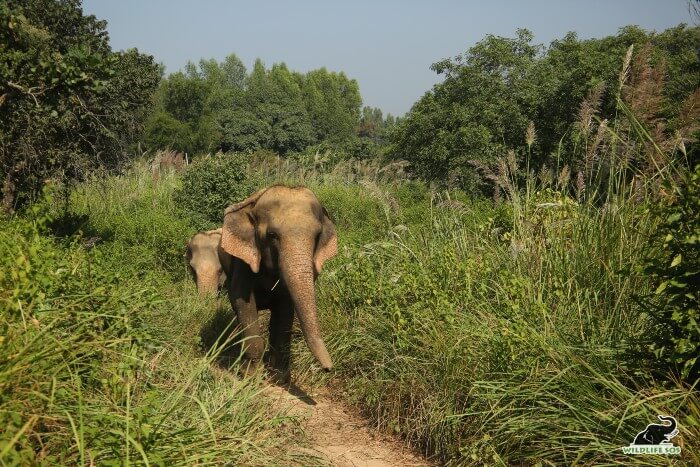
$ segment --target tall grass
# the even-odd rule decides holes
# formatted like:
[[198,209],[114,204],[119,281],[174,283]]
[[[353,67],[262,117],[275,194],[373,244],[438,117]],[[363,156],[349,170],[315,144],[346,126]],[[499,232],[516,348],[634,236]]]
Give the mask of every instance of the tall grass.
[[73,222],[72,230],[79,230],[111,252],[122,267],[130,267],[135,271],[161,274],[166,271],[181,279],[185,271],[182,261],[183,247],[193,230],[188,221],[181,216],[174,201],[173,192],[180,183],[176,172],[166,170],[154,173],[145,161],[138,161],[122,175],[110,177],[96,177],[89,182],[77,186],[71,193],[64,213],[56,213],[65,224],[67,217]]
[[[629,204],[601,208],[591,205],[558,205],[555,200],[525,199],[511,231],[503,232],[494,226],[499,213],[470,205],[457,210],[433,209],[423,229],[396,230],[385,240],[345,250],[319,283],[323,328],[341,380],[352,399],[383,427],[404,435],[409,442],[448,463],[589,463],[666,463],[666,459],[629,458],[620,451],[660,412],[678,416],[686,462],[698,461],[697,392],[680,384],[668,387],[652,379],[650,367],[636,352],[651,324],[634,299],[634,294],[650,288],[649,281],[634,270],[644,252],[645,236],[654,225],[647,212]],[[311,363],[307,356],[297,363],[302,368]]]
[[[536,174],[517,166],[515,151],[506,155],[495,168],[480,167],[494,184],[502,204],[450,203],[435,195],[421,222],[399,226],[396,218],[387,217],[388,233],[371,241],[349,245],[324,272],[318,286],[324,336],[335,361],[339,385],[379,426],[400,434],[411,444],[448,464],[647,464],[700,463],[700,429],[698,389],[667,377],[647,350],[657,324],[637,297],[652,294],[657,286],[641,271],[659,220],[650,207],[664,195],[661,179],[672,183],[682,167],[682,146],[655,140],[621,98],[619,121],[588,126],[582,140],[587,163],[573,174],[568,166]],[[660,413],[676,416],[681,434],[673,441],[684,448],[680,458],[626,456],[621,450]],[[392,206],[388,188],[380,188],[387,196],[373,196],[384,205],[383,212],[400,212],[404,205]],[[302,369],[311,364],[311,359],[300,345],[297,366]],[[350,222],[350,236],[369,220]],[[310,382],[324,377],[308,372]]]
[[[261,377],[242,380],[215,364],[222,349],[214,345],[208,352],[199,346],[201,331],[217,312],[212,303],[194,300],[195,290],[187,278],[173,273],[181,267],[180,239],[188,234],[186,222],[173,217],[169,200],[177,180],[173,177],[156,180],[137,168],[127,176],[93,181],[76,189],[65,212],[50,201],[36,206],[26,216],[0,222],[0,460],[3,464],[92,465],[117,464],[162,465],[197,465],[231,463],[240,465],[313,464],[318,461],[290,448],[290,443],[303,444],[295,418],[288,416],[284,407],[271,406],[260,393],[264,385]],[[55,239],[50,233],[78,228],[87,233]]]

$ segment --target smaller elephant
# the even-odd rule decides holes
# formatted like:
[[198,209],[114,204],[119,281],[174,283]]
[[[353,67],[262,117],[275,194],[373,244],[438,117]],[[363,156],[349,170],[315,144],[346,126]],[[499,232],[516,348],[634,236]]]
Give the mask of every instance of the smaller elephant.
[[193,277],[200,295],[216,293],[219,289],[224,287],[230,275],[231,263],[231,257],[221,248],[222,228],[196,233],[187,243],[185,255],[188,267]]
[[679,432],[677,428],[677,423],[674,417],[668,416],[658,415],[659,420],[670,423],[669,425],[661,424],[650,424],[642,431],[636,435],[633,444],[636,445],[656,445],[670,442],[671,438],[675,437]]

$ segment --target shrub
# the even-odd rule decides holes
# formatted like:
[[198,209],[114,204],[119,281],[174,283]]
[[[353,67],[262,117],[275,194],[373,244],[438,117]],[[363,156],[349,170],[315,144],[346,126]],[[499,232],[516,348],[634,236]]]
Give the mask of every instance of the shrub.
[[668,186],[669,195],[656,207],[662,222],[653,237],[652,253],[645,262],[644,272],[650,275],[656,286],[655,294],[644,298],[656,323],[653,334],[654,339],[649,348],[664,366],[680,370],[681,375],[692,383],[700,376],[700,174],[700,164],[694,170],[685,174],[681,180]]
[[223,211],[229,205],[245,198],[261,187],[257,178],[249,176],[247,168],[248,156],[239,153],[227,154],[220,153],[213,156],[199,157],[189,166],[182,179],[182,187],[175,192],[175,201],[178,207],[191,221],[196,228],[201,230],[221,227],[223,219]]

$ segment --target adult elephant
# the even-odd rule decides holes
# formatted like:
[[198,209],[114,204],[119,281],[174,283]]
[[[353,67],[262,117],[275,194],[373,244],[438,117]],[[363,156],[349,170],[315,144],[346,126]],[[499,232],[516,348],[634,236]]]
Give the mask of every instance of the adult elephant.
[[231,257],[221,248],[222,228],[201,232],[192,236],[186,246],[185,258],[200,295],[216,293],[219,288],[225,286],[231,267]]
[[259,191],[239,203],[225,209],[221,244],[223,249],[233,257],[229,296],[233,308],[236,312],[245,337],[243,370],[245,374],[256,369],[265,350],[258,323],[258,309],[271,309],[270,326],[270,364],[278,371],[277,378],[285,383],[289,378],[291,332],[295,309],[307,345],[322,368],[328,371],[332,369],[332,361],[322,338],[318,321],[314,289],[314,283],[325,262],[337,254],[337,239],[336,230],[326,210],[308,188],[276,185]]

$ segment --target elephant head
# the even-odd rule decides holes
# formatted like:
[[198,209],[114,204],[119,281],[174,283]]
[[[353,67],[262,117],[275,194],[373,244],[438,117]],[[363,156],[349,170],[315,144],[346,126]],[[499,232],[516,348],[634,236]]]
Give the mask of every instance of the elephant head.
[[326,210],[311,191],[304,187],[290,187],[277,185],[257,192],[245,200],[226,209],[224,213],[224,221],[221,244],[225,251],[247,263],[253,273],[280,280],[289,293],[299,320],[303,334],[309,348],[322,367],[327,370],[332,369],[332,362],[320,333],[314,290],[314,282],[324,263],[337,254],[337,238],[335,228]]
[[226,273],[230,268],[230,263],[231,259],[221,247],[222,229],[217,229],[204,232],[200,232],[196,234],[188,241],[185,256],[188,267],[196,283],[199,294],[202,295],[216,292],[218,288],[222,286],[226,279]]

